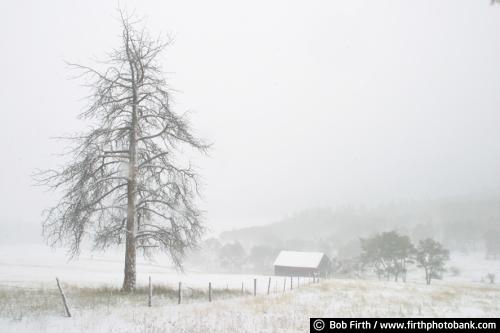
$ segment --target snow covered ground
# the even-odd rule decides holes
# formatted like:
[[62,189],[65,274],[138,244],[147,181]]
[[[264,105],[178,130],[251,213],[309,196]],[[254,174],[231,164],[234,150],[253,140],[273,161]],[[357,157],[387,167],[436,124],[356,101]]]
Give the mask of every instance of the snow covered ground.
[[[72,293],[70,289],[70,305],[74,305],[73,318],[65,318],[55,290],[54,277],[58,276],[67,286],[100,288],[104,285],[120,288],[123,266],[120,253],[101,255],[84,255],[77,261],[68,262],[63,252],[53,252],[44,247],[20,247],[0,247],[0,332],[9,332],[234,332],[299,332],[308,331],[309,317],[459,317],[463,316],[500,317],[500,286],[479,282],[488,273],[494,273],[500,279],[500,261],[487,260],[479,254],[467,255],[454,254],[448,267],[456,267],[453,274],[448,272],[443,281],[434,281],[432,286],[426,286],[418,271],[410,272],[408,283],[385,281],[351,280],[331,279],[312,285],[303,285],[290,292],[288,283],[283,295],[283,278],[272,279],[270,296],[266,295],[268,277],[251,275],[209,274],[189,270],[185,273],[180,273],[169,267],[166,258],[159,258],[155,264],[142,261],[138,268],[139,285],[145,285],[149,275],[159,284],[175,287],[180,280],[184,286],[205,290],[209,281],[216,288],[226,288],[240,290],[242,281],[247,290],[251,290],[254,278],[258,278],[258,297],[248,295],[222,299],[215,297],[211,304],[202,296],[178,305],[175,299],[155,297],[152,308],[147,307],[146,300],[112,303],[93,300],[86,306],[76,306],[80,300],[71,300]],[[47,306],[52,307],[51,311],[45,312],[25,304],[37,297],[47,297]]]
[[157,332],[308,332],[309,317],[442,317],[483,316],[496,317],[500,316],[500,287],[483,284],[437,283],[432,286],[411,282],[405,284],[391,282],[340,280],[333,279],[313,285],[309,285],[284,294],[271,295],[247,296],[226,300],[216,300],[212,303],[204,302],[177,305],[173,304],[153,307],[139,306],[98,307],[75,312],[73,319],[60,316],[50,316],[30,318],[24,318],[18,321],[10,319],[0,319],[1,332]]
[[[0,286],[14,286],[55,287],[55,277],[68,284],[77,284],[81,286],[121,286],[123,279],[123,256],[122,252],[92,253],[84,253],[76,260],[68,260],[63,249],[55,251],[44,245],[0,246]],[[153,282],[174,287],[180,282],[187,288],[207,288],[210,281],[213,288],[223,288],[240,289],[243,281],[245,288],[253,287],[253,278],[267,279],[267,277],[252,275],[230,274],[211,274],[187,269],[183,272],[176,270],[171,264],[167,257],[161,255],[156,257],[155,262],[150,262],[138,257],[137,280],[139,285],[146,285],[151,275]],[[266,286],[258,284],[259,291],[265,290]]]
[[[452,253],[450,262],[447,265],[448,270],[446,274],[446,280],[470,282],[480,282],[485,279],[485,276],[489,273],[495,274],[497,282],[500,285],[500,258],[496,260],[490,259],[486,259],[484,253],[474,253],[470,254],[456,253]],[[456,276],[453,272],[456,269],[458,271]]]

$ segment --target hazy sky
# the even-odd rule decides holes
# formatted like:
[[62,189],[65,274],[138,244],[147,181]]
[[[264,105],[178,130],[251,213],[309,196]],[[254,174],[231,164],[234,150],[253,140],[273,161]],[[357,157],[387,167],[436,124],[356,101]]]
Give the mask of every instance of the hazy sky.
[[[396,200],[429,198],[497,190],[500,182],[500,6],[489,6],[490,0],[430,0],[408,1],[350,0],[341,1],[121,1],[121,6],[136,10],[153,35],[169,33],[175,40],[162,57],[171,87],[177,90],[175,107],[180,113],[191,109],[193,123],[200,134],[215,144],[210,158],[198,161],[204,181],[204,203],[209,225],[215,230],[271,221],[308,207],[352,203],[375,204]],[[115,1],[20,1],[0,2],[0,55],[1,141],[0,188],[1,224],[24,220],[39,226],[41,210],[55,199],[32,185],[29,175],[37,168],[55,167],[63,145],[49,138],[86,129],[86,124],[76,119],[84,103],[81,99],[88,92],[73,80],[64,60],[88,64],[119,44],[120,28]]]

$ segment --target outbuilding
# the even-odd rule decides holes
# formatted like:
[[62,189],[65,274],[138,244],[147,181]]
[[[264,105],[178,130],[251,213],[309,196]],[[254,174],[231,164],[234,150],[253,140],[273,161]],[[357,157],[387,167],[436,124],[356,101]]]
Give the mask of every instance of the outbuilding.
[[285,251],[281,251],[274,262],[274,271],[276,276],[313,276],[313,275],[325,277],[329,275],[330,271],[330,260],[324,253],[318,252]]

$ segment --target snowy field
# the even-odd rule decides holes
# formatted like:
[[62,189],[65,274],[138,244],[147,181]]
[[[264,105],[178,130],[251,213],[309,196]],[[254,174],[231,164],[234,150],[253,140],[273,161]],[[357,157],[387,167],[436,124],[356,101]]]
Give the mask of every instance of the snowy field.
[[[479,282],[488,273],[494,273],[500,278],[500,261],[486,260],[480,255],[453,255],[448,267],[456,267],[454,274],[448,273],[443,281],[433,281],[433,285],[427,287],[419,274],[412,272],[407,283],[396,283],[391,281],[345,280],[338,279],[324,280],[319,284],[304,284],[290,292],[289,284],[283,294],[283,278],[272,279],[270,296],[266,295],[268,277],[251,275],[209,274],[188,270],[184,273],[177,272],[159,259],[153,264],[143,261],[138,267],[139,286],[145,286],[149,275],[160,287],[153,300],[153,306],[148,308],[145,294],[134,297],[110,296],[96,296],[96,292],[109,292],[108,288],[118,289],[121,284],[123,266],[119,254],[83,256],[77,261],[68,262],[63,253],[50,251],[43,247],[24,248],[0,247],[0,332],[235,332],[308,332],[308,317],[460,317],[464,316],[491,317],[500,317],[500,286]],[[55,276],[59,277],[66,287],[70,305],[73,309],[73,318],[65,318],[59,296],[55,288]],[[214,301],[209,304],[203,291],[196,295],[187,293],[189,289],[205,291],[209,281],[219,293],[214,293]],[[185,287],[186,293],[182,304],[178,306],[174,290],[180,280]],[[250,292],[241,296],[241,282],[251,292],[254,278],[258,278],[258,297],[253,297]]]
[[54,315],[39,317],[29,317],[18,320],[8,319],[0,319],[0,326],[3,332],[172,332],[303,332],[308,331],[308,318],[313,317],[444,317],[460,317],[464,316],[495,317],[500,316],[500,287],[483,284],[444,283],[440,282],[429,287],[422,284],[412,282],[406,283],[342,280],[328,280],[315,285],[308,285],[284,294],[271,295],[247,296],[231,299],[177,305],[173,304],[153,307],[123,305],[115,307],[100,306],[76,312],[72,319]]
[[[123,280],[123,254],[119,252],[95,253],[90,254],[84,253],[76,260],[69,261],[63,250],[54,251],[43,245],[21,245],[17,246],[0,247],[0,286],[55,287],[55,277],[66,283],[85,287],[110,286],[120,287]],[[254,275],[228,274],[211,274],[187,269],[183,272],[176,270],[165,256],[156,256],[154,263],[138,257],[137,276],[138,285],[146,285],[150,275],[154,283],[175,287],[180,282],[187,288],[207,288],[210,281],[213,288],[223,288],[240,289],[243,281],[245,288],[253,287],[253,278],[265,278]],[[258,285],[259,290],[263,290],[264,286]]]

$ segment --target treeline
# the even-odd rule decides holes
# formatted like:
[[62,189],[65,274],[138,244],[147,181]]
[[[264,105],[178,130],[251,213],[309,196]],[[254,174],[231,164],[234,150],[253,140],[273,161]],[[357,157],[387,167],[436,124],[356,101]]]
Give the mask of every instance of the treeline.
[[240,242],[231,242],[224,244],[215,238],[211,238],[204,241],[198,250],[191,252],[187,259],[187,263],[210,272],[248,273],[269,274],[273,274],[273,262],[282,248],[264,245],[257,245],[246,250]]
[[[380,280],[406,281],[409,271],[415,272],[419,270],[423,273],[426,283],[431,284],[432,279],[441,279],[445,270],[445,266],[450,257],[450,250],[442,243],[432,238],[426,238],[414,242],[410,237],[395,230],[377,233],[367,237],[362,237],[349,242],[340,250],[335,249],[336,242],[332,239],[325,239],[317,242],[297,239],[275,244],[275,246],[263,245],[257,245],[246,248],[238,241],[225,243],[215,238],[206,239],[197,250],[191,253],[187,259],[188,264],[207,271],[216,272],[241,273],[273,274],[273,262],[281,250],[314,251],[326,253],[331,259],[331,275],[365,278],[372,273]],[[500,251],[498,234],[493,232],[488,235],[486,244],[491,257],[495,258]],[[489,274],[488,279],[492,284],[495,279],[495,275]],[[452,268],[450,273],[454,274],[453,269],[458,270],[458,268]]]
[[[375,233],[367,237],[356,238],[340,243],[336,237],[327,238],[316,240],[307,240],[295,238],[287,241],[273,243],[273,245],[261,244],[246,247],[238,241],[224,243],[215,238],[206,239],[197,250],[190,253],[187,259],[187,263],[206,271],[219,272],[273,274],[273,263],[280,250],[313,251],[322,252],[328,255],[332,260],[332,274],[339,276],[360,277],[370,272],[374,272],[379,279],[392,279],[405,281],[409,267],[423,268],[429,284],[431,279],[441,277],[444,270],[444,264],[448,258],[450,249],[447,244],[430,237],[416,240],[400,231],[393,230],[388,232]],[[500,258],[500,231],[493,230],[483,235],[485,254],[486,258],[495,259]]]
[[222,233],[219,239],[223,242],[239,242],[246,250],[256,245],[280,246],[294,239],[293,249],[303,250],[299,247],[309,248],[309,244],[300,244],[313,242],[317,244],[316,250],[332,254],[339,252],[340,257],[353,256],[349,252],[359,252],[359,237],[367,237],[381,231],[396,230],[401,234],[408,235],[414,243],[429,237],[440,242],[451,251],[470,252],[483,252],[489,257],[500,257],[500,215],[499,196],[475,199],[463,198],[418,202],[401,203],[370,208],[356,207],[318,208],[306,210],[287,217],[276,223],[263,226],[239,229]]
[[357,256],[348,260],[343,260],[331,254],[326,243],[322,244],[296,240],[289,242],[287,247],[282,245],[276,247],[261,245],[254,246],[247,250],[238,242],[234,242],[223,244],[218,240],[214,238],[204,241],[201,248],[191,254],[188,259],[189,263],[205,270],[223,272],[273,274],[273,263],[280,250],[287,249],[310,251],[320,251],[326,253],[332,260],[332,274],[340,273],[365,272],[372,269],[380,279],[390,279],[406,281],[408,266],[414,264],[422,268],[425,272],[426,280],[429,285],[432,278],[439,278],[444,269],[445,262],[449,259],[449,251],[438,242],[431,239],[425,239],[414,245],[408,236],[404,236],[395,231],[381,233],[371,237],[359,239],[362,252]]
[[[378,233],[369,237],[361,238],[357,241],[349,243],[343,251],[339,251],[333,258],[333,270],[337,276],[361,277],[371,271],[380,279],[392,279],[397,282],[399,280],[405,281],[410,267],[422,269],[425,274],[426,283],[431,284],[432,279],[441,279],[446,270],[445,265],[450,257],[450,250],[440,242],[432,238],[425,238],[413,243],[410,237],[393,230],[393,231]],[[493,230],[489,233],[484,235],[486,258],[491,259],[500,258],[500,232]],[[495,274],[489,272],[485,279],[491,283],[495,283]],[[449,272],[454,275],[459,274],[459,267],[452,267]],[[359,248],[355,246],[359,243]]]

